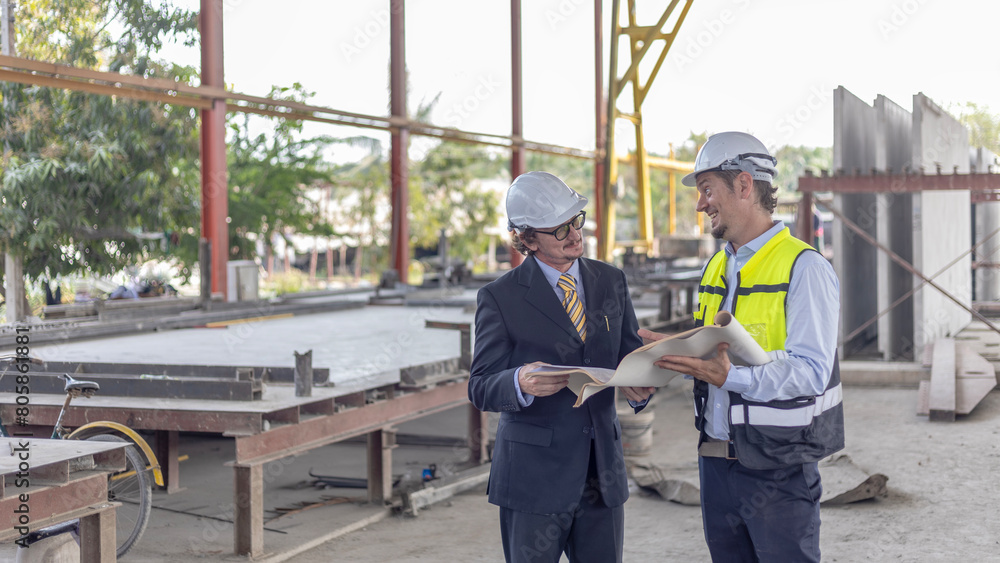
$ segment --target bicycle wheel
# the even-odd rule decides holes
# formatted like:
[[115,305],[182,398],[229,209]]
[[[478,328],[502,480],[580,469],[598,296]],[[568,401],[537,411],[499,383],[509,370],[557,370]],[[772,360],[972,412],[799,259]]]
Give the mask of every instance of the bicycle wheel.
[[[122,503],[116,510],[116,527],[117,557],[121,558],[132,549],[139,540],[146,529],[152,505],[152,483],[146,468],[145,460],[133,444],[125,448],[126,458],[126,470],[109,475],[108,488],[108,500]],[[102,434],[87,438],[87,440],[132,443],[118,435]]]

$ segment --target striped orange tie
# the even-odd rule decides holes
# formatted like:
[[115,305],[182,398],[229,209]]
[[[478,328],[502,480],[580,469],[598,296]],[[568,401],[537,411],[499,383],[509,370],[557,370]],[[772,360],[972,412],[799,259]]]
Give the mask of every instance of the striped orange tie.
[[563,274],[556,284],[566,292],[562,304],[567,312],[572,323],[579,333],[582,341],[586,341],[586,317],[582,303],[579,298],[576,289],[576,283],[574,278],[568,274]]

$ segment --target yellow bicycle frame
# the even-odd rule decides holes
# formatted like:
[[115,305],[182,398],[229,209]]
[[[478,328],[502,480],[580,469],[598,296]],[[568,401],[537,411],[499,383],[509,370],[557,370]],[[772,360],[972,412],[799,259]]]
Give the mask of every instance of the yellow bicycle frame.
[[147,469],[152,469],[155,483],[159,486],[163,486],[164,482],[160,466],[151,447],[140,435],[133,430],[119,423],[110,421],[96,421],[81,426],[68,435],[65,439],[73,439],[82,440],[93,436],[107,433],[107,428],[121,433],[138,446],[147,463]]

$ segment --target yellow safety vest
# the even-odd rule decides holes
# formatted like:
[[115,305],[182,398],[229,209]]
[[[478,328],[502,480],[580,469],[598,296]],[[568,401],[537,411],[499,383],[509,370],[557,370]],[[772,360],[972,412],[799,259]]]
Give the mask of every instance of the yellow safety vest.
[[[813,249],[809,245],[791,236],[786,227],[778,233],[750,258],[737,275],[738,288],[734,296],[734,306],[730,308],[736,318],[765,351],[783,350],[786,336],[785,313],[785,304],[792,268],[796,259],[803,251]],[[699,290],[699,310],[694,314],[697,326],[714,324],[714,320],[728,291],[729,280],[725,280],[727,257],[724,250],[718,252],[710,261],[703,275]]]
[[[843,412],[838,361],[836,357],[831,377],[824,394],[780,401],[756,402],[747,400],[737,393],[730,392],[729,432],[740,463],[752,469],[771,469],[816,461],[844,448]],[[736,280],[726,280],[726,251],[719,251],[709,262],[703,274],[699,288],[699,310],[694,314],[696,325],[712,325],[732,282],[737,285],[730,311],[765,351],[784,350],[787,333],[785,304],[795,260],[804,252],[814,250],[811,246],[791,236],[786,227],[764,244],[739,271]],[[697,428],[702,431],[709,384],[696,379],[694,386]]]

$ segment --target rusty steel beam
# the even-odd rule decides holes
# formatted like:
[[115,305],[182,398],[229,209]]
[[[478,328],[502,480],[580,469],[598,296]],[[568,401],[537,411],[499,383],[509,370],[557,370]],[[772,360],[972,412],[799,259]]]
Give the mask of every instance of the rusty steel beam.
[[[234,378],[217,378],[197,377],[145,378],[139,375],[93,373],[82,377],[100,384],[100,396],[138,397],[143,398],[160,398],[239,401],[251,401],[260,398],[260,383],[248,380],[239,381]],[[64,383],[59,372],[32,372],[31,389],[32,393],[57,394],[64,394]],[[15,380],[10,378],[0,379],[0,392],[13,392],[15,388]]]
[[[523,89],[521,23],[521,0],[511,0],[511,16],[510,20],[511,38],[512,128],[511,137],[511,159],[510,168],[512,180],[525,172],[525,151],[523,139]],[[508,239],[507,242],[511,266],[515,267],[521,264],[524,258],[522,254],[515,249]]]
[[321,446],[370,432],[374,430],[462,405],[467,403],[467,381],[439,386],[425,391],[396,396],[392,399],[373,403],[334,414],[302,421],[295,425],[281,426],[259,434],[236,437],[236,463],[249,464],[261,463],[299,453]]
[[395,438],[396,432],[387,426],[369,432],[366,439],[367,475],[367,483],[368,501],[372,503],[384,503],[392,498],[392,451],[396,446]]
[[[12,489],[12,493],[24,492],[29,494],[30,523],[28,527],[32,530],[37,529],[45,521],[56,523],[71,519],[67,515],[96,504],[106,503],[108,499],[107,474],[102,471],[88,471],[77,474],[66,483],[53,486],[31,487],[23,489]],[[12,538],[13,528],[20,525],[19,520],[20,513],[15,512],[21,504],[18,494],[13,494],[0,499],[0,541]]]
[[978,192],[995,196],[1000,190],[1000,174],[984,173],[975,173],[963,174],[946,174],[858,175],[813,176],[809,175],[799,177],[798,190],[805,193],[818,192],[851,193],[911,193],[930,190],[969,190],[974,193]]
[[167,493],[172,494],[181,490],[179,471],[179,457],[178,453],[179,439],[179,432],[175,430],[171,431],[157,430],[155,443],[156,451],[156,458],[160,463],[165,485],[164,486]]
[[263,551],[263,466],[259,464],[248,465],[234,464],[234,552],[238,555],[259,556]]
[[468,428],[467,444],[470,451],[470,461],[474,464],[482,464],[489,461],[487,445],[489,436],[487,413],[479,410],[473,405],[469,404],[467,408]]
[[[408,159],[409,131],[407,127],[400,127],[392,131],[390,152],[391,184],[391,237],[390,250],[392,266],[397,272],[401,283],[408,283],[409,252],[408,193]],[[392,117],[407,120],[406,98],[405,39],[405,0],[390,0],[390,107]]]
[[[102,406],[87,406],[75,404],[66,411],[62,424],[68,427],[77,427],[92,421],[108,421],[117,422],[138,430],[168,430],[209,432],[236,435],[251,434],[261,432],[263,428],[263,414],[255,412],[231,412],[129,408]],[[53,425],[57,419],[61,405],[46,405],[32,404],[29,421],[33,425]],[[16,405],[3,403],[0,407],[0,419],[6,425],[15,423]]]
[[[217,99],[212,101],[212,108],[201,110],[201,236],[211,243],[211,293],[226,296],[227,288],[227,263],[229,259],[228,206],[228,185],[226,156],[225,123],[227,109],[225,100]],[[201,83],[211,87],[224,88],[223,26],[223,0],[201,0],[199,19],[199,29],[201,36]]]
[[121,503],[106,503],[96,506],[94,513],[81,517],[79,521],[80,553],[81,562],[108,563],[115,563],[117,559],[117,548],[116,509]]
[[798,239],[812,246],[814,237],[813,226],[813,197],[812,192],[803,192],[797,209],[796,224],[796,231],[794,234]]
[[[6,67],[0,80],[166,103],[199,109],[210,108],[215,99],[226,100],[226,110],[257,114],[285,119],[309,121],[388,131],[404,127],[412,134],[474,144],[509,148],[514,144],[511,136],[461,130],[425,123],[406,118],[362,114],[296,102],[243,94],[203,85],[196,87],[161,79],[153,79],[45,63],[14,57],[0,56],[0,67]],[[528,151],[592,160],[597,156],[594,151],[521,139],[521,144]]]

